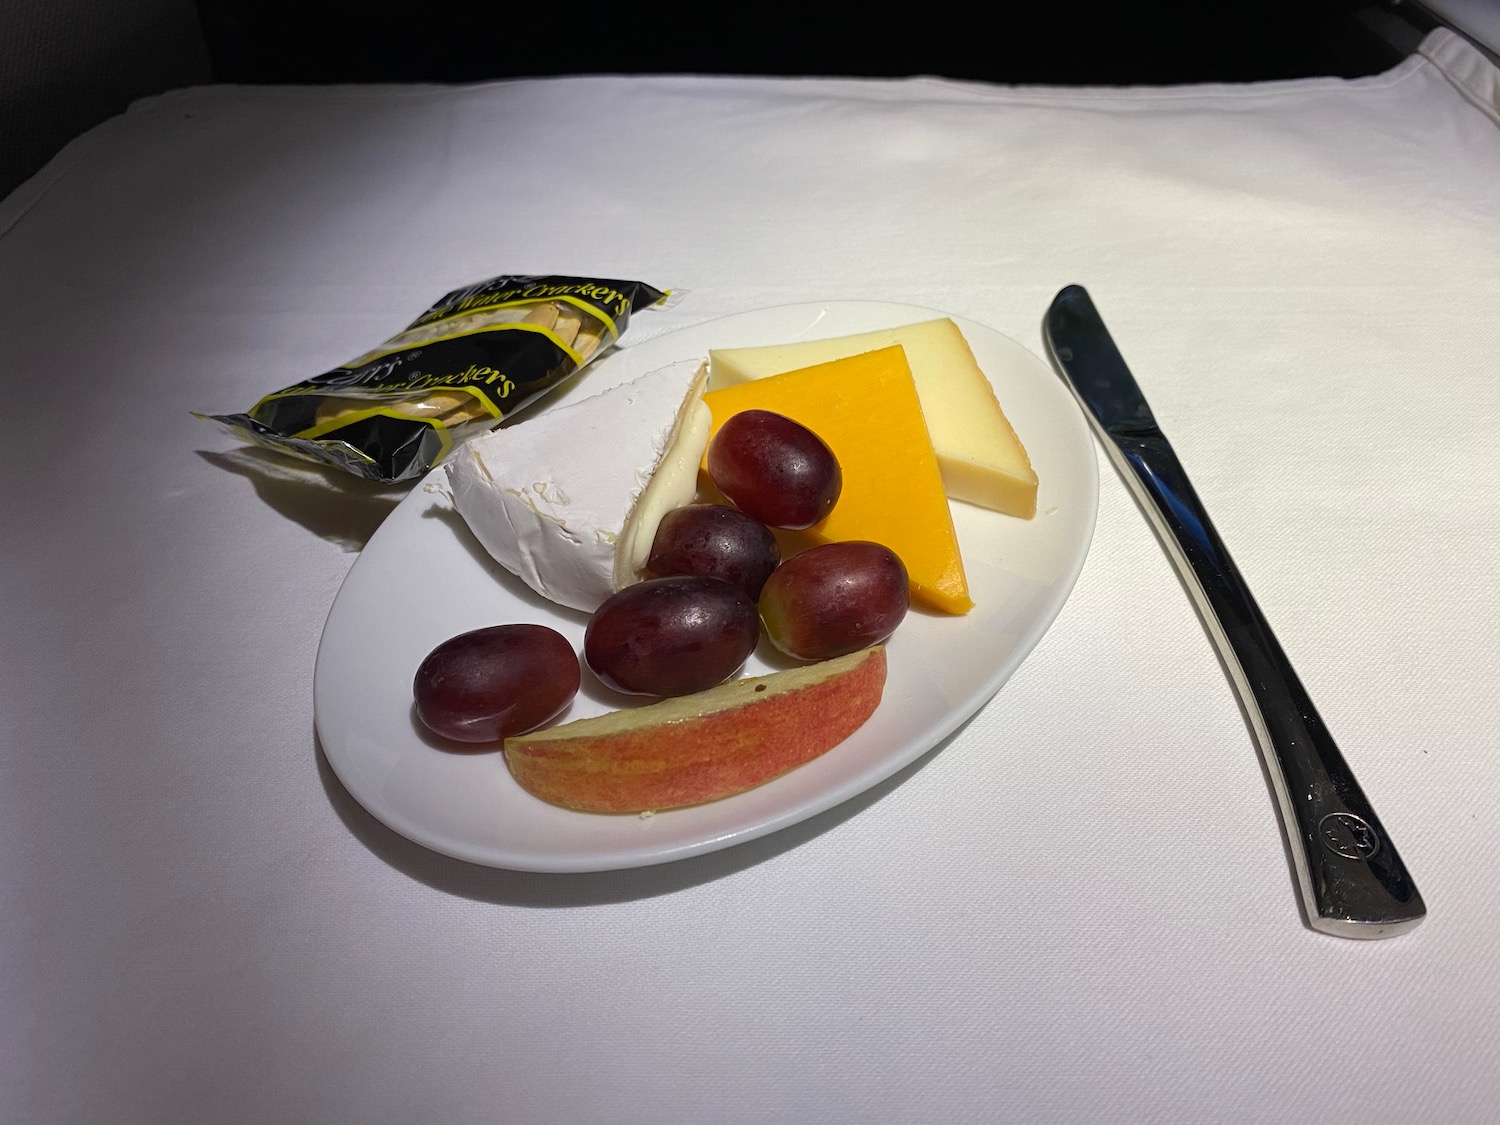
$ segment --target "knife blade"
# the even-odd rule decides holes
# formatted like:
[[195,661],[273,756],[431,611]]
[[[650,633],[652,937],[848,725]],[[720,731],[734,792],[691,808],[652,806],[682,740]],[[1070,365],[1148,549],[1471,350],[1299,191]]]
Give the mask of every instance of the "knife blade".
[[1254,600],[1084,287],[1071,285],[1058,292],[1044,319],[1044,334],[1051,357],[1088,416],[1096,436],[1151,523],[1198,610],[1243,709],[1273,788],[1305,918],[1312,929],[1345,938],[1383,938],[1411,930],[1425,918],[1425,904],[1399,855]]

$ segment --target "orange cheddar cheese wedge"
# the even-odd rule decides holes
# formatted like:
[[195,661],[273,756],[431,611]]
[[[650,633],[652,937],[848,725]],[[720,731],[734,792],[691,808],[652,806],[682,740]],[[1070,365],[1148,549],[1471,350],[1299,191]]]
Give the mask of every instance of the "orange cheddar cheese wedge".
[[710,350],[710,388],[718,388],[897,344],[904,347],[949,497],[1025,519],[1035,516],[1039,483],[1027,452],[999,404],[994,387],[978,365],[965,336],[949,317],[859,334],[766,346]]
[[893,346],[712,391],[703,396],[713,415],[713,434],[733,415],[747,409],[763,409],[786,415],[819,435],[836,454],[842,473],[842,493],[830,515],[800,535],[806,544],[863,539],[883,544],[900,556],[907,569],[914,601],[956,615],[973,608],[945,490],[910,370],[901,346]]

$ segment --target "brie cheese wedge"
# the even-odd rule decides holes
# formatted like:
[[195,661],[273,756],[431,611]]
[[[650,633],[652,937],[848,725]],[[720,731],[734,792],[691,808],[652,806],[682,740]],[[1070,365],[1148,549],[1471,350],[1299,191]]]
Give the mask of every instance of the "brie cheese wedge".
[[541,595],[568,607],[592,613],[610,594],[639,580],[661,519],[669,511],[692,502],[697,492],[698,468],[710,437],[711,415],[702,398],[708,377],[705,361],[683,361],[596,395],[469,441],[449,460],[446,469],[454,505],[487,552]]

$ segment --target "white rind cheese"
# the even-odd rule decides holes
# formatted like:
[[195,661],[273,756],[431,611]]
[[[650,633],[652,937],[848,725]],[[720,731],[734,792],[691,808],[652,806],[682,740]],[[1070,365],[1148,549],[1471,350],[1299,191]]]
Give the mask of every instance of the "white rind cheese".
[[997,401],[993,388],[978,366],[960,328],[950,319],[945,318],[849,336],[768,346],[712,350],[710,356],[712,386],[718,388],[841,359],[897,344],[904,349],[948,496],[1022,518],[1031,518],[1036,510],[1038,482],[1027,453]]
[[707,378],[707,364],[696,360],[676,364],[588,398],[495,431],[462,446],[446,466],[454,504],[487,552],[541,595],[568,607],[592,613],[611,593],[639,580],[660,520],[669,510],[691,503],[696,494],[698,469],[711,430],[711,415],[702,400]]

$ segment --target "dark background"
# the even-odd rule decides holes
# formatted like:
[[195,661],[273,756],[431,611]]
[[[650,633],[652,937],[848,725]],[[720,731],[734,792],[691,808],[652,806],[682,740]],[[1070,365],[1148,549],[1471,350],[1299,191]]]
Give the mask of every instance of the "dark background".
[[624,5],[546,5],[447,0],[383,5],[355,0],[197,0],[215,76],[225,82],[464,81],[573,72],[900,75],[931,74],[1012,84],[1167,84],[1369,74],[1387,68],[1407,52],[1371,24],[1389,24],[1412,6],[1373,0],[1196,0],[1024,3],[904,3],[890,7],[859,3],[747,4],[653,2]]

